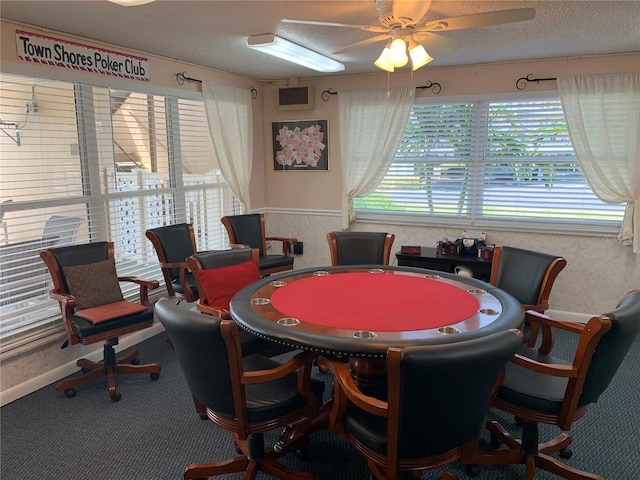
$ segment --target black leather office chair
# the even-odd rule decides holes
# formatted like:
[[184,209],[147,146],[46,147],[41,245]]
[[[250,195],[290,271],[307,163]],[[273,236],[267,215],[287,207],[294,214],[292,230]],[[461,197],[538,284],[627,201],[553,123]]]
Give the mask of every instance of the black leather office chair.
[[[62,348],[79,343],[86,345],[104,341],[103,359],[100,363],[81,358],[76,365],[82,369],[83,375],[60,381],[56,386],[57,392],[64,392],[67,397],[74,397],[76,393],[75,387],[102,377],[107,376],[110,397],[114,401],[120,400],[121,394],[116,391],[115,374],[148,373],[153,381],[159,378],[160,364],[139,365],[139,351],[134,350],[124,357],[117,359],[113,347],[118,344],[118,337],[153,326],[153,311],[149,306],[148,291],[159,287],[159,282],[144,280],[134,277],[117,277],[114,259],[114,246],[112,242],[97,242],[93,243],[53,248],[43,251],[40,255],[50,272],[54,287],[48,295],[59,303],[67,338]],[[133,282],[140,286],[140,304],[125,301],[118,283],[122,281]]]
[[[319,428],[315,422],[321,422],[323,407],[321,401],[325,383],[310,380],[310,372],[315,356],[309,352],[301,353],[282,364],[261,355],[242,357],[237,325],[231,320],[225,320],[182,308],[169,299],[162,299],[155,305],[155,312],[170,336],[188,385],[194,397],[206,407],[206,414],[213,423],[230,432],[240,454],[230,459],[212,463],[194,463],[186,466],[183,479],[197,479],[237,472],[247,471],[245,478],[253,478],[259,470],[279,478],[290,480],[316,479],[311,473],[296,471],[277,462],[278,457],[304,444],[308,431]],[[276,448],[264,446],[264,433],[285,426],[292,427],[279,440]]]
[[[561,477],[572,480],[605,480],[601,476],[581,471],[551,456],[559,451],[561,457],[570,459],[572,452],[567,448],[573,441],[568,432],[574,422],[585,415],[589,406],[597,401],[609,385],[640,330],[640,289],[627,292],[613,311],[600,316],[594,316],[585,324],[565,321],[532,311],[525,313],[530,322],[539,324],[543,342],[539,348],[522,347],[507,366],[504,381],[494,396],[493,407],[516,416],[522,426],[522,439],[515,438],[498,422],[492,421],[487,424],[495,447],[504,442],[509,449],[497,450],[498,456],[487,457],[477,453],[470,463],[526,464],[527,479],[534,479],[536,468],[541,468]],[[552,329],[559,329],[579,336],[573,359],[567,361],[554,355],[550,350],[552,343],[547,340]],[[539,445],[538,423],[555,425],[562,431],[557,437]],[[607,439],[601,438],[604,446]]]
[[354,232],[341,231],[337,232],[328,232],[327,237],[330,249],[332,266],[345,265],[361,265],[365,264],[384,265],[388,265],[390,257],[391,248],[395,238],[394,234],[383,232]]
[[[196,303],[196,308],[203,313],[227,320],[232,319],[229,309],[229,303],[233,295],[242,288],[255,281],[260,279],[258,264],[259,253],[257,249],[245,248],[197,253],[187,258],[187,265],[194,276],[199,294],[199,298]],[[247,331],[241,329],[239,333],[243,356],[258,353],[270,357],[291,351],[291,349],[259,337]]]
[[[294,259],[290,254],[290,250],[291,246],[297,243],[297,239],[277,236],[266,236],[266,228],[264,214],[246,214],[244,215],[226,216],[221,218],[221,221],[225,227],[231,244],[242,245],[246,247],[255,248],[259,250],[259,267],[262,277],[270,274],[293,269]],[[267,254],[267,242],[275,241],[282,243],[282,254]]]
[[197,251],[196,241],[193,226],[186,223],[170,225],[149,229],[145,232],[145,236],[151,241],[157,254],[167,289],[168,295],[183,298],[188,302],[192,302],[198,299],[197,285],[192,273],[188,270],[186,259]]
[[[387,356],[387,384],[357,387],[344,361],[319,359],[319,364],[334,373],[334,400],[330,417],[330,427],[333,434],[345,434],[350,443],[365,457],[373,477],[379,480],[395,480],[400,473],[418,479],[423,471],[449,464],[474,451],[479,433],[486,415],[493,390],[503,368],[521,344],[521,331],[509,330],[469,341],[421,347],[389,348]],[[455,475],[448,473],[438,478],[443,479],[458,479]]]

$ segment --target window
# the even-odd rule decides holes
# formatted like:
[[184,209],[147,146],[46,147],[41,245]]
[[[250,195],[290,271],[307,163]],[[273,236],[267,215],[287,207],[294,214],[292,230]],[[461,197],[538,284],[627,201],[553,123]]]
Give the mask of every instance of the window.
[[[4,135],[0,135],[0,337],[3,351],[34,336],[51,334],[61,328],[60,313],[56,302],[49,299],[50,276],[39,256],[41,250],[54,246],[105,240],[114,241],[119,275],[131,275],[163,281],[156,254],[144,234],[146,229],[172,223],[187,222],[194,224],[199,249],[222,249],[228,241],[220,219],[223,215],[242,213],[242,205],[237,203],[222,176],[214,154],[202,101],[72,83],[2,74],[0,78],[0,126]],[[137,286],[122,283],[124,297],[136,298]]]
[[624,213],[624,205],[606,205],[592,193],[580,171],[570,142],[560,101],[556,99],[486,101],[414,105],[403,139],[392,164],[377,189],[368,196],[355,200],[356,216],[363,220],[380,219],[422,223],[427,219],[430,225],[456,225],[464,227],[515,229],[566,232],[617,233]]

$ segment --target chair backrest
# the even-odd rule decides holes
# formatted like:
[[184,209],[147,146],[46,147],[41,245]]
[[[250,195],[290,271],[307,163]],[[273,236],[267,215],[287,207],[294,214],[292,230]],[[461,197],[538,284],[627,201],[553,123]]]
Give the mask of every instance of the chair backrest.
[[242,364],[237,327],[232,320],[225,320],[185,308],[168,299],[160,299],[155,306],[155,315],[165,328],[169,336],[190,390],[194,397],[203,404],[220,414],[231,419],[236,418],[233,393],[235,387],[240,392],[239,375],[242,370]]
[[621,299],[615,309],[603,315],[611,320],[611,329],[602,336],[594,352],[579,400],[578,405],[584,405],[597,401],[598,397],[604,392],[612,380],[630,348],[633,344],[640,329],[640,290],[632,290]]
[[72,244],[75,240],[79,227],[84,220],[78,217],[71,217],[56,215],[51,215],[45,223],[41,237],[43,240],[55,238],[55,245],[60,246],[68,245]]
[[541,252],[506,246],[497,246],[494,251],[490,283],[515,297],[520,303],[538,311],[543,312],[547,309],[551,290],[557,276],[567,263],[563,257]]
[[[199,295],[199,305],[209,305],[208,296],[222,299],[221,303],[215,306],[227,310],[229,301],[232,295],[250,283],[259,279],[258,262],[258,250],[250,248],[240,248],[227,250],[196,253],[187,259],[187,264],[194,275]],[[220,278],[218,274],[213,281],[206,284],[201,277],[200,271],[217,269],[237,265],[252,260],[255,264],[255,277],[246,278],[247,271],[238,272],[239,276],[235,276],[228,272],[225,278]],[[224,315],[221,311],[215,315]],[[228,318],[225,314],[222,318]],[[217,284],[219,288],[215,289]]]
[[[388,386],[389,416],[387,422],[388,437],[397,428],[397,450],[399,458],[420,458],[439,454],[460,446],[477,437],[487,413],[492,392],[503,368],[521,345],[521,334],[513,329],[469,341],[429,346],[408,347],[403,349],[390,349],[388,359]],[[388,443],[388,450],[394,446]]]
[[114,257],[114,246],[113,242],[97,242],[91,243],[52,248],[41,253],[41,257],[49,269],[56,290],[68,293],[70,292],[66,280],[64,273],[63,268],[94,263],[106,260]]
[[394,234],[383,232],[341,232],[328,232],[327,239],[330,247],[331,257],[331,262],[333,266],[342,265],[362,265],[367,264],[384,265],[388,265],[392,245],[395,238]]
[[[188,257],[196,252],[196,245],[195,236],[192,224],[182,223],[180,224],[169,225],[147,230],[145,233],[146,237],[152,242],[160,263],[176,263],[185,262]],[[171,282],[179,280],[181,268],[162,268],[166,284],[171,286]]]
[[266,232],[264,214],[243,214],[245,215],[226,216],[222,217],[221,221],[225,227],[231,244],[243,244],[258,249],[260,256],[266,254]]

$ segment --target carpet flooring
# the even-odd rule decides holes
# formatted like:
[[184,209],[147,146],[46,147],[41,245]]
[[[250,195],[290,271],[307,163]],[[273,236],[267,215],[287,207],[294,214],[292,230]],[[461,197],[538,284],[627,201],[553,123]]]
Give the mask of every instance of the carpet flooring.
[[[138,345],[142,362],[157,361],[163,366],[160,379],[152,382],[147,375],[121,376],[117,378],[118,391],[122,393],[122,400],[113,404],[107,394],[106,379],[78,387],[76,398],[68,399],[51,385],[0,408],[0,477],[4,480],[180,480],[186,464],[225,459],[236,454],[229,434],[207,421],[201,420],[195,412],[190,394],[172,349],[165,341],[166,335],[160,334]],[[574,456],[566,462],[575,467],[602,475],[608,480],[634,480],[639,479],[640,390],[636,385],[640,368],[640,338],[635,343],[613,382],[597,404],[592,406],[586,416],[572,427]],[[309,461],[300,460],[292,452],[281,460],[294,468],[314,472],[321,480],[367,480],[369,476],[365,462],[344,438],[332,436],[328,431],[319,431],[311,435]],[[525,478],[524,466],[483,466],[477,480],[520,480]],[[509,430],[519,432],[513,420],[497,412],[490,412],[487,418],[500,420]],[[445,468],[422,473],[422,480],[437,478]],[[543,426],[541,436],[545,440],[557,433],[551,427]],[[447,469],[468,479],[462,466],[455,464]],[[545,472],[539,472],[536,480],[550,480],[558,478]],[[226,479],[241,479],[241,473],[215,478]],[[330,375],[317,372],[318,377],[330,381]],[[257,480],[273,478],[260,472]],[[483,431],[482,443],[486,445],[487,435]]]

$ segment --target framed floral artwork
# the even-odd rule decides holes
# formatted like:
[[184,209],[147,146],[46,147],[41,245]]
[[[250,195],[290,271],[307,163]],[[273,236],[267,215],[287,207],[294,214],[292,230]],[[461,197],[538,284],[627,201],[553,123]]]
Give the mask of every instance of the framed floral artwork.
[[297,120],[293,121],[272,122],[272,133],[274,164],[274,169],[278,171],[329,171],[328,148],[328,120]]

